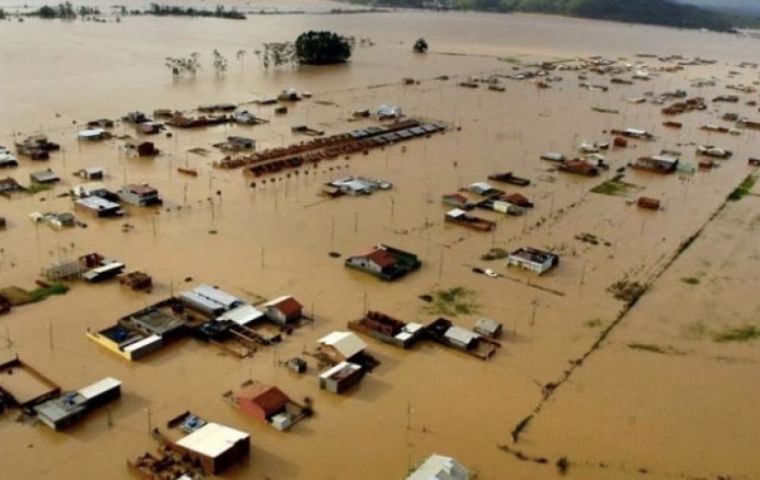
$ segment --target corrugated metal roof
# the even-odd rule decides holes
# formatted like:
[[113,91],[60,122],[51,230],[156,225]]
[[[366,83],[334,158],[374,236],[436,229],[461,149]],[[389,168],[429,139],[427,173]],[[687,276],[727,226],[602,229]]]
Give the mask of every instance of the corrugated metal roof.
[[363,351],[367,346],[357,335],[351,332],[341,331],[335,331],[321,338],[318,342],[319,344],[332,346],[334,348],[345,358],[349,358]]
[[469,471],[462,465],[453,458],[435,454],[427,458],[425,462],[406,479],[409,480],[469,480],[470,476]]
[[245,304],[231,310],[217,317],[217,321],[231,321],[239,325],[244,326],[249,324],[263,317],[264,313],[251,305]]

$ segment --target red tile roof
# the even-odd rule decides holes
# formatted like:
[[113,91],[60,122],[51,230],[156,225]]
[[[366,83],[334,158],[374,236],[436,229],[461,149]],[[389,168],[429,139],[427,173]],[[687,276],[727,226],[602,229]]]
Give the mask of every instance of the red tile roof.
[[290,400],[287,395],[275,386],[253,385],[245,388],[239,392],[237,396],[239,400],[249,401],[263,410],[267,416],[274,415],[283,409]]
[[366,255],[367,258],[375,263],[382,268],[383,268],[395,265],[397,261],[395,257],[387,251],[382,249],[378,249],[373,251]]
[[302,311],[302,306],[295,298],[291,297],[287,297],[273,307],[281,311],[286,317],[291,317],[296,315],[300,315]]

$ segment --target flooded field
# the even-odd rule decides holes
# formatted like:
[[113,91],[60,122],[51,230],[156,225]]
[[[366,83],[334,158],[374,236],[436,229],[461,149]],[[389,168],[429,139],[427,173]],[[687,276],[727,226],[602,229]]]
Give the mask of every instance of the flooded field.
[[[758,400],[757,301],[754,296],[760,204],[755,186],[735,202],[726,199],[756,168],[747,159],[760,157],[760,131],[742,128],[737,135],[700,129],[706,124],[734,128],[725,113],[760,121],[755,90],[728,90],[727,85],[756,85],[759,70],[739,63],[756,61],[758,41],[729,35],[526,15],[412,12],[326,14],[343,3],[291,1],[236,3],[241,10],[269,7],[308,11],[304,14],[250,15],[247,20],[128,17],[107,23],[46,21],[0,22],[0,144],[9,148],[29,134],[43,133],[62,147],[45,162],[19,156],[18,167],[2,172],[27,186],[31,173],[50,167],[62,180],[50,189],[1,199],[0,287],[33,288],[44,267],[96,251],[154,277],[152,293],[133,293],[113,280],[98,284],[71,281],[69,293],[15,308],[0,318],[0,363],[16,355],[67,391],[109,376],[122,380],[123,398],[63,433],[17,421],[18,410],[0,416],[1,478],[131,478],[125,462],[157,447],[149,432],[184,411],[251,433],[251,457],[221,475],[231,479],[400,479],[433,452],[454,457],[483,479],[558,478],[565,457],[570,478],[759,478],[760,474]],[[131,363],[87,339],[85,331],[106,329],[121,317],[201,283],[209,283],[250,302],[293,294],[316,321],[244,360],[189,337]],[[504,324],[502,346],[488,362],[425,341],[405,351],[364,336],[369,352],[382,363],[354,390],[339,396],[319,389],[317,364],[303,352],[314,350],[318,339],[373,310],[425,325],[442,315],[418,296],[460,287],[470,290],[466,312],[450,319],[469,329],[483,316]],[[233,135],[255,138],[257,152],[311,139],[290,130],[301,123],[331,135],[379,124],[375,119],[353,118],[353,111],[398,104],[407,116],[446,124],[445,132],[261,177],[212,166],[226,155],[211,146]],[[144,136],[128,123],[117,122],[111,140],[88,142],[76,140],[87,121],[162,108],[187,111],[218,102],[233,102],[270,122],[253,127],[230,124]],[[441,197],[508,170],[531,180],[531,186],[491,185],[529,198],[536,206],[517,217],[477,209],[471,213],[497,223],[493,232],[480,232],[445,222]],[[373,46],[357,46],[348,65],[264,70],[254,52],[265,42],[292,40],[307,29],[325,29],[372,40]],[[73,173],[90,166],[104,167],[106,187],[114,191],[129,183],[150,183],[165,199],[162,207],[129,207],[122,219],[95,219],[75,211],[68,190],[83,181]],[[311,397],[316,414],[283,434],[228,405],[222,394],[250,379],[276,385],[297,401]],[[559,151],[573,159],[582,142],[612,142],[611,129],[644,129],[655,138],[601,151],[609,167],[593,179],[561,172],[539,155]],[[365,252],[379,242],[418,254],[422,268],[393,283],[343,267],[345,257]],[[609,76],[582,70],[551,70],[548,88],[537,88],[537,81],[508,79],[516,72],[537,70],[530,64],[596,56],[623,64],[644,63],[619,75],[627,79],[643,68],[649,79],[611,85]],[[560,265],[541,277],[480,257],[495,247],[508,251],[527,246],[549,250],[561,256]],[[367,196],[330,199],[318,195],[325,183],[351,174],[390,181],[394,188]],[[689,168],[667,175],[625,168],[639,157],[657,155],[662,150],[677,150]],[[676,89],[706,100],[706,109],[668,118],[652,100]],[[196,78],[173,80],[163,59],[196,51],[205,67]],[[313,93],[279,117],[272,106],[252,103],[290,87]],[[58,231],[30,220],[32,212],[73,212],[85,225]],[[734,152],[714,169],[698,169],[697,146],[712,145]],[[136,158],[124,148],[128,140],[151,140],[162,153],[154,158]],[[308,358],[310,371],[299,377],[280,364],[293,356]],[[228,56],[229,71],[217,77],[209,64],[213,48]],[[647,286],[630,296],[612,294],[614,283]],[[424,36],[432,48],[426,55],[413,55],[411,45]],[[636,207],[641,196],[660,200],[659,212]],[[696,57],[714,60],[667,71],[661,69]],[[505,91],[490,90],[480,80],[494,76]],[[737,103],[712,102],[719,95],[738,95]],[[473,273],[473,267],[494,269],[497,278]],[[666,119],[682,123],[682,129],[665,128]],[[684,57],[665,61],[638,54]],[[0,6],[12,12],[16,2],[0,0]],[[472,89],[457,84],[478,79]]]

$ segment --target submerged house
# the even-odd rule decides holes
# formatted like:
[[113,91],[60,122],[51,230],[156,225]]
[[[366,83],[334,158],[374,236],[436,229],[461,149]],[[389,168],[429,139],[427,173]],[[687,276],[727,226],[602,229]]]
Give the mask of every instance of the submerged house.
[[30,179],[33,183],[42,184],[51,184],[59,182],[61,178],[50,169],[41,171],[30,173]]
[[378,244],[373,250],[363,255],[357,255],[348,257],[345,262],[346,267],[358,269],[376,276],[384,280],[391,281],[398,279],[419,268],[421,263],[417,256],[411,253],[382,244]]
[[124,215],[124,212],[120,204],[107,200],[98,196],[87,196],[75,201],[75,209],[78,211],[84,212],[97,218],[114,217],[119,217]]
[[304,408],[292,400],[281,390],[277,387],[254,383],[244,387],[234,395],[234,400],[237,407],[261,421],[269,424],[280,431],[285,431],[305,417]]
[[77,391],[65,392],[60,396],[47,401],[34,407],[34,411],[38,419],[54,430],[60,430],[78,421],[89,411],[117,399],[121,396],[121,381],[108,377]]
[[282,296],[265,303],[264,306],[267,318],[273,323],[280,325],[288,325],[299,321],[303,316],[303,307],[293,296]]
[[319,347],[319,351],[336,363],[348,361],[363,353],[367,346],[355,333],[343,331],[335,331],[325,336],[318,340]]
[[156,205],[161,205],[163,202],[159,195],[158,190],[146,184],[130,184],[123,187],[118,193],[119,198],[126,203],[133,205],[142,207]]
[[361,381],[365,374],[364,369],[359,365],[349,362],[342,362],[327,370],[319,375],[320,388],[334,393],[339,394],[344,392]]
[[650,171],[658,173],[672,173],[676,171],[679,164],[679,158],[663,155],[655,155],[657,156],[643,157],[638,158],[630,167],[634,169]]
[[559,264],[559,256],[550,252],[528,247],[524,247],[514,251],[507,257],[507,266],[515,266],[532,271],[540,275],[550,270]]
[[174,450],[190,458],[201,466],[204,475],[217,475],[249,455],[250,449],[250,435],[244,432],[220,424],[208,422],[204,424],[179,440],[168,445],[170,449]]
[[369,311],[361,320],[348,322],[348,327],[352,330],[368,335],[379,340],[405,349],[410,347],[421,338],[425,327],[421,324],[413,322],[405,323],[390,316],[376,311]]
[[406,480],[470,480],[470,474],[468,470],[455,459],[437,454],[432,454],[419,467],[406,478]]

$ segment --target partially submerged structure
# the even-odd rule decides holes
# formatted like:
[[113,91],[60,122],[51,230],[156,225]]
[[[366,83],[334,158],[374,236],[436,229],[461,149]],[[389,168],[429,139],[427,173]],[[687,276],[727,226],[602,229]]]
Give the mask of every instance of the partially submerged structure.
[[680,160],[676,157],[665,155],[655,155],[657,156],[640,157],[633,163],[628,166],[633,169],[650,171],[657,173],[664,173],[666,174],[675,172],[677,170]]
[[419,467],[406,478],[406,480],[470,480],[471,477],[468,469],[453,458],[435,454],[428,457]]
[[20,357],[17,356],[0,364],[0,412],[8,408],[28,408],[60,395],[60,387],[32,367],[21,361]]
[[479,231],[490,231],[496,228],[496,224],[495,222],[471,215],[461,209],[455,208],[445,213],[445,221],[451,223],[467,227]]
[[343,331],[334,331],[318,340],[319,347],[319,351],[336,364],[346,361],[354,360],[363,353],[367,346],[355,333]]
[[144,207],[156,205],[161,205],[163,202],[157,189],[147,184],[128,184],[121,189],[118,193],[119,198],[124,202],[135,206]]
[[559,264],[559,256],[550,252],[528,247],[523,247],[512,252],[507,258],[507,266],[516,266],[536,273],[541,275],[554,268]]
[[[175,441],[168,441],[166,446],[170,449],[190,458],[194,462],[198,463],[204,475],[217,475],[225,471],[249,455],[250,451],[250,434],[217,423],[209,422],[200,419],[187,412],[169,422],[170,429],[174,424],[181,424],[181,428],[188,434]],[[188,423],[191,416],[193,421]]]
[[85,414],[94,409],[117,399],[121,396],[121,381],[108,377],[77,391],[66,392],[57,397],[35,406],[33,409],[39,420],[54,430],[60,430],[69,426],[81,419]]
[[341,394],[360,382],[364,378],[365,373],[364,369],[360,365],[349,362],[342,362],[325,371],[319,375],[319,380],[320,388],[337,394]]
[[405,349],[409,348],[422,338],[424,331],[424,326],[418,323],[412,322],[407,323],[380,312],[374,311],[368,311],[366,315],[360,320],[348,322],[348,328],[355,331],[368,335],[381,341]]
[[257,419],[270,425],[280,431],[285,431],[309,415],[309,409],[295,402],[278,387],[256,383],[249,383],[234,394],[234,404],[243,411]]
[[443,345],[456,349],[484,360],[490,359],[501,345],[494,341],[484,337],[473,331],[453,324],[450,320],[443,318],[439,318],[425,327],[428,336],[433,340]]
[[383,244],[378,244],[369,252],[365,254],[352,256],[348,257],[345,262],[345,267],[354,268],[372,274],[384,280],[391,281],[398,279],[415,270],[421,266],[421,262],[415,254],[408,252]]

